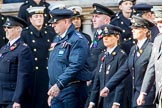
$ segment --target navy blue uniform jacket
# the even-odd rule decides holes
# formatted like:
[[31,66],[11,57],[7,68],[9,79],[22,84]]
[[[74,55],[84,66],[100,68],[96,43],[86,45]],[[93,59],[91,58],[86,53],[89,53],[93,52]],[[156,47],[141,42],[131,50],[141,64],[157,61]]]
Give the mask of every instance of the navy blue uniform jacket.
[[105,86],[106,82],[109,81],[112,76],[116,73],[120,66],[122,66],[126,59],[126,53],[117,46],[112,53],[108,56],[107,55],[103,61],[103,58],[106,52],[104,52],[99,56],[98,65],[96,69],[95,70],[96,75],[94,81],[92,90],[90,100],[90,102],[94,102],[96,104],[96,108],[101,108],[102,105],[102,108],[111,108],[113,104],[113,102],[121,103],[122,96],[123,90],[124,85],[122,84],[120,85],[108,95],[109,96],[105,98],[101,98],[99,95],[100,90],[102,90]]
[[91,79],[91,75],[88,68],[87,62],[87,58],[89,55],[89,47],[88,42],[84,36],[82,36],[82,34],[76,31],[74,25],[72,24],[69,28],[67,32],[65,37],[63,39],[59,40],[59,37],[56,37],[55,41],[54,39],[54,43],[57,43],[53,49],[51,50],[48,62],[48,71],[50,82],[50,86],[54,85],[56,83],[61,90],[69,85],[69,83],[77,80],[78,81],[86,81]]
[[0,50],[0,104],[11,104],[14,102],[20,103],[22,107],[23,108],[27,108],[27,107],[30,101],[31,100],[29,95],[30,93],[31,82],[31,78],[33,62],[33,57],[30,48],[19,39],[9,48],[6,48],[6,46],[3,46]]

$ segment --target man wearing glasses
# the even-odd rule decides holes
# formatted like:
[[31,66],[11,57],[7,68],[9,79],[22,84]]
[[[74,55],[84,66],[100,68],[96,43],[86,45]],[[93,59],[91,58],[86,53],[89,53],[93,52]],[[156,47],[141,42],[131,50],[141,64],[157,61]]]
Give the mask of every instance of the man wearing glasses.
[[25,22],[21,19],[17,17],[11,16],[7,16],[7,19],[3,26],[4,26],[5,31],[6,33],[6,37],[9,41],[7,44],[0,49],[0,108],[31,108],[30,103],[30,91],[31,79],[33,60],[32,54],[28,46],[22,42],[20,38],[20,34],[22,30],[22,26],[23,28],[25,26]]

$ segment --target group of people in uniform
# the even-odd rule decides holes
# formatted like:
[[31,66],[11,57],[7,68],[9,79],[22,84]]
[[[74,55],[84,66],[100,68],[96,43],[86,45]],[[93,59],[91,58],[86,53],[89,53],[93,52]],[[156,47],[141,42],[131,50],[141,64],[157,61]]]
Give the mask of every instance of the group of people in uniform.
[[109,8],[97,3],[92,4],[93,10],[91,13],[92,17],[92,25],[95,30],[94,37],[92,37],[82,31],[82,20],[83,22],[82,8],[78,6],[67,7],[63,4],[57,5],[51,5],[44,0],[29,0],[21,5],[18,16],[4,15],[0,14],[0,98],[0,108],[84,108],[156,108],[156,103],[158,103],[160,108],[162,107],[161,88],[162,83],[160,61],[161,63],[162,47],[162,37],[157,26],[154,22],[152,16],[152,6],[146,3],[136,4],[136,0],[119,0],[118,3],[120,12],[116,13]]

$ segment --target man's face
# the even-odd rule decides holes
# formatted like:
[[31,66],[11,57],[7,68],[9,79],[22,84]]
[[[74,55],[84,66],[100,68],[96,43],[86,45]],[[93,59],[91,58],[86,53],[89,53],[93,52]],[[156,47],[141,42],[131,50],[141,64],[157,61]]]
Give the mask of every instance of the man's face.
[[81,21],[80,17],[76,17],[78,16],[72,18],[72,22],[74,25],[76,29],[80,29],[81,27]]
[[106,15],[102,14],[93,14],[92,23],[93,23],[93,27],[94,29],[98,29],[102,26],[106,24],[109,24],[110,22],[110,17]]
[[33,14],[30,18],[30,22],[31,22],[33,26],[39,27],[43,25],[44,21],[44,17],[43,14]]
[[6,33],[6,37],[9,41],[14,39],[17,35],[17,33],[18,27],[14,26],[12,27],[4,27],[4,29]]
[[119,8],[122,12],[131,13],[132,11],[131,6],[132,8],[133,4],[131,1],[127,1],[123,2],[120,6],[119,4]]
[[66,22],[66,19],[62,19],[52,24],[53,29],[54,29],[57,34],[62,35],[66,30],[65,26]]

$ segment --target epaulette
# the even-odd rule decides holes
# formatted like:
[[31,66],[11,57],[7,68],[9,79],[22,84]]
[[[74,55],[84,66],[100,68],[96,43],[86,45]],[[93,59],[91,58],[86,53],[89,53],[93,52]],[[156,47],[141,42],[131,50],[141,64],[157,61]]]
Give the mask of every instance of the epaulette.
[[121,50],[121,53],[126,54],[124,50]]
[[25,43],[23,43],[23,46],[29,46]]
[[77,34],[79,38],[83,38],[84,37],[80,34],[82,33],[75,33]]

